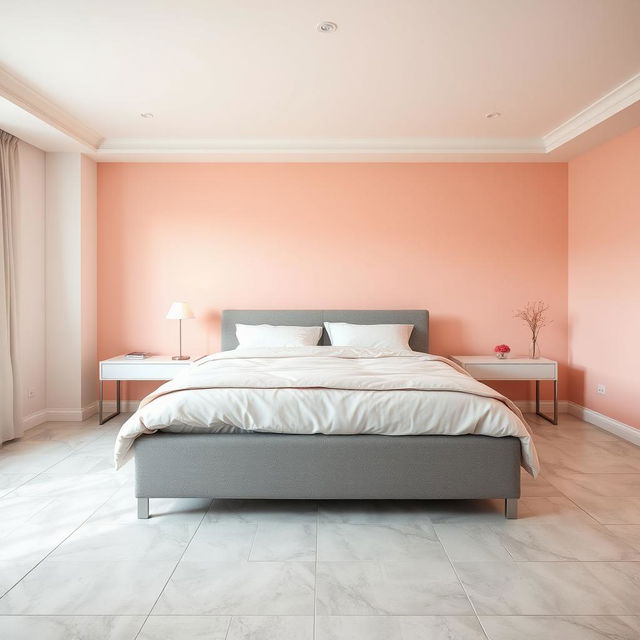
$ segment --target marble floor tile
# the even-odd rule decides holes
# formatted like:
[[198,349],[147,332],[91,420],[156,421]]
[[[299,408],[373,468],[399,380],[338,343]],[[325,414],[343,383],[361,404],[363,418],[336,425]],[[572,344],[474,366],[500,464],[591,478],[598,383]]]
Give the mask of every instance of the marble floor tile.
[[27,522],[0,540],[0,563],[8,563],[13,562],[26,564],[34,566],[45,558],[59,546],[76,529],[76,525],[64,525],[56,524],[49,527],[38,524],[31,524]]
[[560,616],[556,617],[540,616],[501,616],[497,617],[481,616],[480,620],[490,640],[556,640],[637,640],[640,636],[640,618],[635,617],[611,616]]
[[572,492],[572,499],[576,504],[601,524],[640,524],[640,497],[606,497],[595,495],[586,490],[582,491],[577,490]]
[[431,562],[411,561],[385,563],[363,562],[318,562],[317,567],[316,592],[316,614],[325,616],[346,615],[465,615],[473,613],[469,602],[449,562],[444,560]]
[[25,523],[39,511],[41,510],[54,500],[50,497],[17,497],[7,496],[0,500],[0,540],[5,535],[19,526]]
[[230,616],[149,616],[136,640],[227,640],[227,634],[231,620]]
[[474,563],[454,563],[457,572],[478,615],[640,615],[640,563],[632,562],[521,562],[501,563],[478,562]]
[[435,524],[434,527],[437,535],[445,550],[448,557],[454,562],[480,562],[513,561],[512,557],[503,544],[499,531],[487,525],[441,524]]
[[107,498],[119,489],[124,479],[122,476],[116,476],[97,474],[65,475],[54,475],[47,472],[38,474],[35,478],[18,487],[12,494],[16,496],[40,496],[73,497],[78,495],[95,496],[97,502],[102,497]]
[[237,616],[232,618],[226,640],[314,640],[314,621],[313,616]]
[[73,476],[81,474],[107,474],[116,476],[117,472],[114,467],[112,455],[96,455],[79,452],[70,455],[47,470],[47,475],[68,475]]
[[134,640],[144,621],[144,616],[0,616],[0,637],[9,640],[33,640],[37,638],[43,640]]
[[316,558],[316,523],[302,522],[262,522],[258,523],[249,558],[250,561],[301,561],[314,562]]
[[497,526],[508,528],[533,525],[542,525],[553,524],[567,527],[598,524],[593,519],[572,501],[564,496],[553,496],[549,497],[528,497],[519,499],[519,516],[517,520],[508,520],[504,518],[496,522]]
[[316,640],[486,640],[486,636],[476,616],[319,616],[316,620]]
[[[15,561],[13,560],[9,562],[0,562],[0,598],[22,579],[34,568],[35,564]],[[0,634],[0,638],[4,637]]]
[[411,524],[418,523],[429,523],[428,511],[429,507],[429,501],[401,500],[397,501],[391,500],[345,500],[341,501],[319,501],[318,506],[318,521],[350,524],[366,524],[407,523]]
[[4,497],[13,491],[13,490],[35,477],[35,473],[0,473],[0,498]]
[[33,614],[50,615],[145,615],[150,611],[175,567],[175,563],[123,562],[55,562],[45,561],[40,564],[0,599],[0,615],[10,614],[15,615]]
[[119,562],[123,561],[170,562],[178,562],[195,532],[197,524],[183,521],[165,525],[161,527],[145,526],[144,522],[133,524],[123,524],[88,523],[81,527],[60,544],[49,557],[49,561],[70,562]]
[[27,500],[47,501],[44,505],[40,507],[27,519],[22,524],[0,538],[0,562],[11,562],[26,563],[34,566],[48,555],[77,529],[83,524],[96,507],[90,496],[86,496],[81,500],[41,498],[23,498]]
[[53,443],[30,441],[14,441],[4,445],[0,451],[0,473],[10,473],[33,474],[40,473],[59,462],[65,457],[73,452],[72,448],[63,443]]
[[553,485],[540,474],[535,480],[527,472],[521,472],[521,495],[524,497],[549,497],[562,496],[562,493]]
[[65,426],[53,426],[49,423],[29,431],[25,433],[24,441],[49,442],[56,442],[63,443],[73,449],[78,449],[98,439],[101,435],[95,427],[86,427],[82,428]]
[[640,561],[639,551],[599,525],[584,525],[575,523],[568,529],[566,525],[550,524],[532,525],[522,527],[506,527],[501,529],[499,533],[500,542],[515,561],[563,561],[568,560],[591,561]]
[[617,442],[604,442],[599,444],[591,443],[584,443],[580,449],[565,450],[558,447],[541,445],[537,448],[540,459],[544,461],[545,469],[551,466],[556,473],[598,473],[607,474],[630,473],[640,473],[640,456],[633,455],[632,452],[614,452],[613,448],[609,450],[600,445],[617,445]]
[[253,523],[275,521],[315,523],[317,518],[317,504],[311,501],[295,500],[253,500],[215,499],[211,504],[209,511],[205,517],[205,522],[242,522]]
[[314,610],[313,596],[314,592],[314,563],[286,562],[191,562],[181,561],[175,571],[153,610],[154,615],[312,615]]
[[331,562],[342,561],[374,561],[389,562],[407,560],[446,560],[446,555],[431,524],[370,524],[362,525],[321,522],[318,529],[318,560]]
[[611,473],[607,474],[599,473],[565,473],[554,467],[552,473],[546,475],[550,482],[570,498],[579,497],[587,492],[593,495],[608,497],[640,497],[640,473]]
[[258,525],[244,522],[203,522],[193,537],[182,559],[186,562],[192,561],[197,562],[202,560],[207,562],[216,561],[221,562],[248,561],[256,531]]
[[640,550],[640,525],[607,525],[606,529],[638,550]]

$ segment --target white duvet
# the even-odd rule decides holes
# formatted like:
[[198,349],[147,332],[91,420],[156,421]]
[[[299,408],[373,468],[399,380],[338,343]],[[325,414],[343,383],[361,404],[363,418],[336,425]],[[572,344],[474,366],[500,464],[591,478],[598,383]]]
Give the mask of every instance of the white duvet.
[[447,435],[477,434],[497,437],[516,436],[521,440],[522,466],[535,477],[539,466],[531,435],[519,409],[508,399],[473,378],[452,362],[442,357],[411,351],[387,351],[341,347],[303,347],[299,348],[240,349],[218,353],[199,360],[174,379],[162,385],[142,401],[138,410],[122,426],[116,441],[115,464],[121,466],[136,437],[161,430],[175,432],[226,432],[239,430],[296,434],[322,434]]

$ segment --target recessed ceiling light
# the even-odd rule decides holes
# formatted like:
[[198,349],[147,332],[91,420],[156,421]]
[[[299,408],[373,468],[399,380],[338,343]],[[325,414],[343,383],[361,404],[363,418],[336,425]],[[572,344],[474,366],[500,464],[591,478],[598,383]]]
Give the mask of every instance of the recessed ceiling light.
[[502,116],[502,113],[500,112],[491,112],[489,113],[488,113],[484,116],[488,119],[494,119]]
[[320,23],[317,27],[318,31],[325,33],[334,32],[336,31],[338,27],[336,23],[328,21]]
[[154,114],[149,112],[145,112],[140,114],[142,118],[147,118],[145,119],[153,118],[154,116]]

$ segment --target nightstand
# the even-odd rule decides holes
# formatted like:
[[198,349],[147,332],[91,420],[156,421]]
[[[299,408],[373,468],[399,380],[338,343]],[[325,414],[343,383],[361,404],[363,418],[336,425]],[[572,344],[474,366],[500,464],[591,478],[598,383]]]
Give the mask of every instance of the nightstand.
[[[187,360],[172,360],[172,356],[152,356],[142,359],[132,359],[122,356],[118,356],[99,362],[99,425],[103,424],[121,412],[120,381],[166,381],[172,379],[198,358],[191,358]],[[103,383],[107,380],[116,381],[116,411],[103,419]]]
[[[521,380],[536,381],[536,414],[554,424],[558,425],[558,392],[557,388],[558,376],[558,362],[544,358],[533,359],[529,358],[508,358],[500,359],[493,355],[479,356],[457,355],[449,358],[462,367],[472,376],[478,380]],[[545,380],[552,381],[553,385],[554,404],[553,419],[540,411],[540,382]]]

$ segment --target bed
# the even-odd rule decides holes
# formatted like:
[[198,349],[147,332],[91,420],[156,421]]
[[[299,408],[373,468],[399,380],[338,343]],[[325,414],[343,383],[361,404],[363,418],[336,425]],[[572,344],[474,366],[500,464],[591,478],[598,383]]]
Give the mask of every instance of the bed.
[[[496,437],[475,434],[459,435],[306,435],[278,433],[169,433],[159,430],[153,434],[137,437],[133,445],[135,453],[135,493],[138,503],[138,518],[149,518],[149,498],[319,499],[504,499],[506,518],[517,518],[517,502],[520,495],[520,470],[522,455],[522,438],[512,436]],[[409,344],[413,350],[425,354],[428,350],[428,312],[423,310],[344,310],[281,311],[234,310],[222,312],[221,349],[228,352],[237,346],[235,323],[307,326],[322,326],[323,322],[347,322],[357,324],[414,324]],[[330,344],[324,332],[320,344]]]

